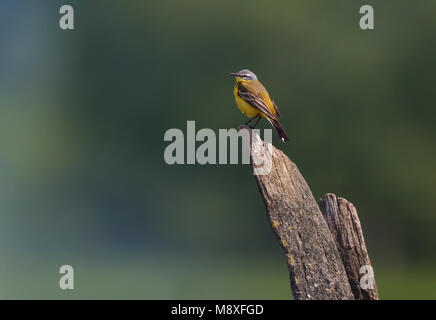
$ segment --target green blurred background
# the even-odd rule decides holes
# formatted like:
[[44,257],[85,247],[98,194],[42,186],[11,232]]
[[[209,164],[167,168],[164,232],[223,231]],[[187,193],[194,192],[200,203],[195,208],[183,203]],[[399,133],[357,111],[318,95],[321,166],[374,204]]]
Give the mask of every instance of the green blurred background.
[[[317,199],[329,191],[349,199],[358,208],[381,298],[436,298],[436,221],[435,208],[436,164],[435,131],[436,2],[432,1],[271,1],[78,1],[0,1],[0,298],[42,299],[109,298],[197,299],[201,298],[292,299],[286,261],[270,227],[253,177],[245,165],[165,165],[163,133],[170,128],[186,129],[186,120],[195,120],[198,128],[233,128],[246,120],[235,106],[232,92],[234,81],[227,73],[250,67],[269,90],[282,111],[281,123],[286,127],[292,142],[282,145],[274,135],[274,142],[296,162]],[[358,27],[359,7],[371,3],[375,10],[375,31],[363,31]],[[75,291],[59,290],[59,266],[69,264],[75,268]],[[60,5],[71,4],[75,10],[75,31],[60,31]],[[259,127],[269,128],[264,120]]]

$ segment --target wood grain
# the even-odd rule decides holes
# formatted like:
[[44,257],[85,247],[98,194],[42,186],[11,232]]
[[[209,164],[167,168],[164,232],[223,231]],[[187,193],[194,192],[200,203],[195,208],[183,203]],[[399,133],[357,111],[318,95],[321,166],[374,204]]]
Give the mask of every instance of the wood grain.
[[299,300],[314,299],[354,299],[342,261],[334,240],[326,222],[310,189],[297,167],[284,153],[268,143],[264,143],[256,133],[252,132],[250,128],[242,125],[239,129],[248,129],[252,140],[250,151],[252,169],[256,171],[258,154],[271,156],[271,173],[264,175],[254,175],[265,206],[270,223],[285,253],[290,274],[291,287],[294,298]]
[[[378,293],[372,269],[370,259],[366,247],[360,222],[354,205],[345,199],[330,193],[324,196],[320,201],[320,207],[339,250],[349,281],[355,299],[364,300],[378,300]],[[364,275],[359,272],[363,266],[367,266],[361,271],[371,272],[368,274],[370,282],[366,282],[366,289],[362,289],[360,282]]]

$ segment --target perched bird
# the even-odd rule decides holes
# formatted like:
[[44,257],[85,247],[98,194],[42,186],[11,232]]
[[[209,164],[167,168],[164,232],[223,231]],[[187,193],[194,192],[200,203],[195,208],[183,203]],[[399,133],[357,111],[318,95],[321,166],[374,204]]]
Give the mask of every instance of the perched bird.
[[250,118],[245,124],[248,125],[252,120],[257,119],[256,122],[252,128],[254,128],[262,117],[266,118],[272,125],[283,142],[289,141],[289,138],[278,120],[280,113],[278,108],[267,91],[254,73],[247,69],[244,69],[236,73],[229,73],[236,78],[236,84],[234,88],[234,94],[237,106],[246,116]]

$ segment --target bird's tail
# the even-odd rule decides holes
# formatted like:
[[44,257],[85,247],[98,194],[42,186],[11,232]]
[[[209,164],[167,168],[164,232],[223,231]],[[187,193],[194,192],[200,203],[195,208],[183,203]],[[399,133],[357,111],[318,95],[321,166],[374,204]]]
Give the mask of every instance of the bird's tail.
[[283,142],[286,142],[290,140],[284,129],[280,123],[277,119],[268,119],[269,121],[275,129],[277,133]]

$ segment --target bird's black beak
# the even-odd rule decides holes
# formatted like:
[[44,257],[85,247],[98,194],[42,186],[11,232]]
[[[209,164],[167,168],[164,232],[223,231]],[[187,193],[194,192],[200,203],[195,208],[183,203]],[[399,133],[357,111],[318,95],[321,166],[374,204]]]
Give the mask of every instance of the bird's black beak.
[[230,75],[236,77],[240,75],[237,73],[229,73]]

